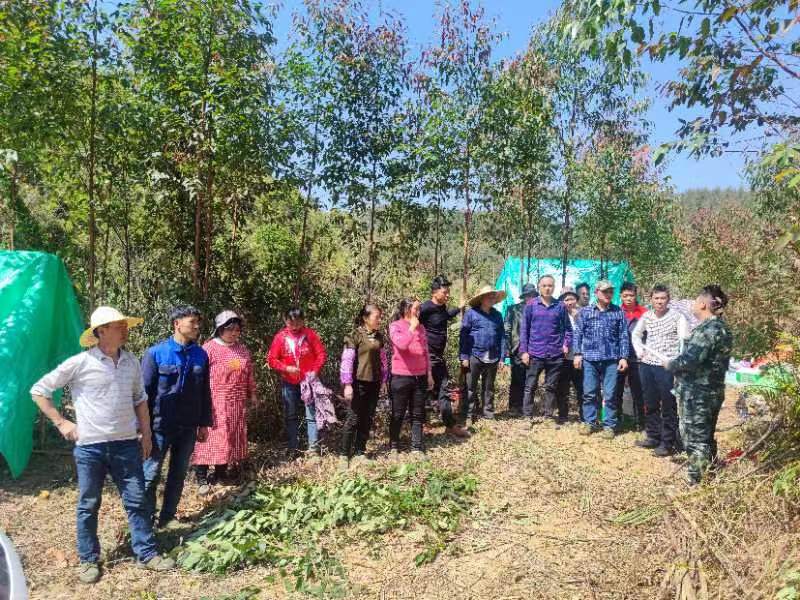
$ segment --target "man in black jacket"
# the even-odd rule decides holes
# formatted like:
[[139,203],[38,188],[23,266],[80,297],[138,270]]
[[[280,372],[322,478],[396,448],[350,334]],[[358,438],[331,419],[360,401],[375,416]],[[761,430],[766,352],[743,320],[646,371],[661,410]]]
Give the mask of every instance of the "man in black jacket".
[[451,283],[446,277],[439,275],[432,280],[431,287],[431,299],[423,303],[420,308],[419,320],[426,330],[429,353],[434,384],[432,391],[432,397],[437,400],[441,419],[446,428],[446,433],[462,437],[469,437],[469,432],[455,422],[449,393],[449,373],[446,362],[445,353],[447,341],[447,327],[449,322],[457,317],[461,311],[461,307],[448,308],[447,303],[450,296],[450,287]]
[[520,333],[520,327],[525,306],[538,295],[535,284],[527,283],[523,287],[520,294],[521,301],[508,308],[505,317],[505,327],[506,345],[511,363],[511,381],[509,391],[509,415],[515,417],[521,416],[527,366],[523,362],[519,353]]

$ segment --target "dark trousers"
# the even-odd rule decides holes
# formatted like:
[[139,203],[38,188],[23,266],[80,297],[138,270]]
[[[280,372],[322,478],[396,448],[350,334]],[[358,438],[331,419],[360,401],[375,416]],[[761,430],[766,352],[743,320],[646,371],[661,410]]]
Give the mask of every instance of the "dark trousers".
[[353,385],[353,395],[351,403],[346,409],[346,415],[342,429],[340,455],[348,457],[352,454],[360,455],[365,453],[377,405],[381,382],[356,381]]
[[162,505],[158,520],[161,525],[175,518],[177,510],[182,494],[185,480],[196,441],[196,427],[180,427],[166,432],[153,432],[153,443],[151,455],[144,463],[143,467],[146,495],[152,515],[156,515],[156,492],[161,476],[162,467],[168,452],[170,456]]
[[449,373],[446,362],[444,358],[432,354],[430,357],[432,374],[434,386],[430,393],[432,399],[437,401],[440,417],[445,426],[449,428],[455,425],[455,419],[453,413],[449,387]]
[[583,422],[583,412],[582,408],[583,402],[583,370],[575,369],[572,359],[564,359],[560,375],[558,388],[559,406],[564,405],[569,407],[569,394],[570,386],[574,386],[579,417]]
[[522,412],[527,368],[521,360],[519,356],[516,355],[511,358],[511,379],[509,391],[509,400],[508,405],[510,410],[520,412]]
[[485,363],[472,356],[469,362],[469,371],[467,375],[467,401],[463,403],[461,413],[463,418],[471,417],[476,420],[480,415],[481,409],[484,418],[494,418],[494,393],[495,381],[499,362]]
[[391,382],[391,400],[390,445],[392,449],[399,449],[401,429],[407,412],[411,415],[411,445],[413,450],[424,450],[423,437],[423,426],[426,415],[427,375],[418,376],[392,375]]
[[545,376],[544,385],[544,404],[542,413],[547,418],[553,418],[554,407],[558,406],[558,418],[562,420],[566,419],[568,415],[568,406],[566,399],[557,395],[558,384],[563,365],[563,357],[543,358],[531,357],[527,371],[523,401],[523,414],[531,418],[534,414],[534,400],[540,374],[544,371]]
[[644,398],[646,421],[645,429],[648,438],[658,442],[666,448],[673,448],[676,444],[678,433],[677,401],[672,392],[674,382],[672,374],[663,367],[642,363],[640,367],[641,380],[644,391]]
[[641,431],[645,426],[645,413],[642,384],[641,380],[639,363],[634,361],[628,360],[628,368],[624,371],[619,373],[617,377],[617,383],[615,393],[616,406],[622,412],[624,389],[626,378],[630,387],[633,403],[634,416],[637,426]]

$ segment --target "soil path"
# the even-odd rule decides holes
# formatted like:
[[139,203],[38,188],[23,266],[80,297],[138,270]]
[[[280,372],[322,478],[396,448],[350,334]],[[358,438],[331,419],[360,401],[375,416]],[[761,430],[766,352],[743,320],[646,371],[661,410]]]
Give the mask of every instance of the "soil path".
[[[472,472],[479,481],[476,507],[443,552],[433,563],[415,568],[413,559],[424,543],[414,531],[401,531],[372,542],[350,544],[340,554],[351,586],[347,597],[387,599],[424,598],[439,599],[656,599],[667,565],[660,564],[665,534],[658,519],[651,525],[621,526],[610,521],[624,511],[661,503],[686,489],[680,467],[668,459],[660,459],[632,446],[639,434],[628,432],[610,441],[580,436],[574,423],[560,429],[502,417],[490,422],[482,422],[471,439],[458,444],[434,428],[430,438],[429,458],[435,466]],[[220,598],[254,584],[264,591],[263,598],[288,597],[282,585],[265,583],[269,569],[248,569],[223,578],[177,572],[157,576],[137,569],[121,549],[125,529],[123,512],[115,490],[107,486],[100,521],[101,542],[109,564],[99,585],[79,588],[74,582],[74,516],[76,493],[70,457],[37,456],[23,479],[0,486],[0,529],[5,529],[19,549],[30,582],[32,599],[97,599],[150,600]],[[327,456],[318,467],[277,465],[264,473],[272,481],[308,477],[322,479],[333,476],[336,458]],[[182,508],[186,514],[203,509],[190,484]],[[367,469],[385,468],[385,457]]]

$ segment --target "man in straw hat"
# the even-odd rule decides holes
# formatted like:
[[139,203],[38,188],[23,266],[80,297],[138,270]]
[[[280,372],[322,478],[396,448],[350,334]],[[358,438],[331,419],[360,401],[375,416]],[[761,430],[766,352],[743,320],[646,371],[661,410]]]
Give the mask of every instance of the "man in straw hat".
[[506,292],[484,285],[468,302],[472,308],[465,313],[460,330],[459,351],[462,366],[469,369],[467,376],[467,401],[462,403],[461,412],[463,419],[471,418],[473,423],[480,417],[479,413],[482,403],[482,417],[489,419],[494,418],[494,384],[499,363],[506,356],[506,345],[504,325],[502,315],[492,306],[504,299]]
[[628,367],[627,359],[630,351],[630,345],[627,322],[620,307],[612,303],[614,288],[610,282],[601,280],[595,285],[596,304],[582,308],[577,318],[574,339],[574,368],[583,369],[584,375],[583,382],[584,390],[582,435],[588,435],[597,430],[600,406],[600,391],[602,386],[605,409],[602,422],[603,431],[601,436],[606,439],[614,439],[617,425],[617,413],[616,388],[618,372],[624,372]]
[[161,510],[158,519],[158,526],[169,530],[181,528],[176,515],[190,461],[196,441],[205,441],[212,421],[209,362],[208,354],[196,343],[200,332],[200,311],[191,306],[178,306],[171,312],[170,319],[173,330],[172,336],[148,349],[144,355],[142,363],[143,382],[150,404],[154,437],[153,452],[144,467],[147,497],[155,517],[156,491],[167,452],[170,457]]
[[[174,560],[158,556],[150,511],[146,502],[142,458],[147,458],[151,451],[151,429],[146,395],[143,388],[139,362],[134,355],[123,349],[128,337],[128,329],[141,324],[143,320],[125,316],[114,308],[100,307],[91,315],[90,326],[80,337],[80,345],[89,349],[68,359],[38,381],[31,389],[33,400],[57,428],[65,439],[77,442],[73,452],[77,471],[79,493],[77,511],[77,546],[80,563],[77,575],[80,582],[90,584],[99,580],[100,545],[97,534],[98,516],[106,474],[110,474],[119,492],[128,517],[132,547],[139,566],[156,571],[164,571],[174,567]],[[77,424],[63,417],[52,401],[53,392],[70,385]]]

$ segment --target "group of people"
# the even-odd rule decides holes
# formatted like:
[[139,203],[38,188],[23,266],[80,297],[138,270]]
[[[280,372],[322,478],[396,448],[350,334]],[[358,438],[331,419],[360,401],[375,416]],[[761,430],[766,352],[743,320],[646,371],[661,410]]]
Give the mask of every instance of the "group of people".
[[[505,292],[484,286],[463,306],[449,306],[451,284],[443,275],[432,279],[430,300],[401,299],[385,331],[383,308],[370,302],[357,313],[352,330],[345,335],[339,368],[342,425],[339,445],[340,469],[367,459],[367,446],[380,396],[389,393],[389,454],[400,454],[403,423],[409,420],[411,454],[425,455],[425,424],[429,403],[436,407],[448,435],[467,439],[476,420],[495,418],[495,380],[498,370],[510,367],[509,415],[538,421],[539,415],[559,428],[568,420],[570,387],[576,391],[581,434],[613,439],[618,429],[620,407],[626,380],[633,399],[635,418],[647,434],[635,445],[652,449],[657,456],[669,456],[682,446],[689,456],[689,482],[697,484],[717,453],[713,435],[724,396],[724,377],[731,351],[731,336],[721,316],[728,299],[718,286],[706,286],[694,301],[693,311],[700,323],[690,334],[686,316],[671,307],[668,288],[654,286],[649,310],[638,304],[636,287],[626,282],[621,289],[621,307],[613,303],[614,288],[607,280],[595,283],[595,303],[589,303],[589,285],[583,284],[554,297],[555,279],[548,275],[522,288],[521,301],[509,307],[504,318],[494,306],[505,298]],[[74,455],[78,477],[77,538],[80,582],[95,583],[100,577],[97,526],[104,479],[111,474],[127,513],[133,550],[140,567],[158,571],[174,568],[174,560],[159,555],[153,529],[182,527],[176,516],[189,466],[194,465],[199,494],[207,494],[215,483],[237,482],[247,453],[246,410],[258,401],[252,356],[240,339],[245,321],[230,309],[216,316],[210,338],[199,346],[201,312],[190,306],[180,306],[169,315],[173,335],[145,351],[141,362],[125,349],[129,328],[143,323],[110,307],[97,308],[79,342],[88,350],[70,358],[40,379],[31,389],[32,398],[65,438],[75,442]],[[318,377],[327,359],[326,347],[299,307],[284,313],[285,326],[272,339],[266,362],[280,377],[288,453],[299,457],[301,422],[306,423],[308,461],[320,460],[319,428],[337,421],[333,395]],[[449,325],[461,315],[458,352],[461,385],[452,382],[446,354]],[[53,393],[67,385],[71,390],[77,423],[66,420],[53,401]],[[166,455],[170,455],[160,512],[156,510],[156,493]],[[534,394],[543,379],[543,401],[537,411]]]

